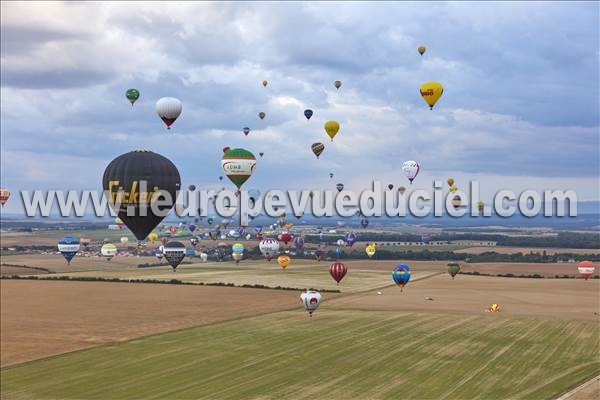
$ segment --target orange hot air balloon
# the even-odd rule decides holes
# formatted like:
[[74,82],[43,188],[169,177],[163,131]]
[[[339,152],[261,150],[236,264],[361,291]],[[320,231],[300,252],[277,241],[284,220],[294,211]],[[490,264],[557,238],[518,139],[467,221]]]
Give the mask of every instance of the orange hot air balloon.
[[291,259],[289,256],[285,255],[280,255],[277,260],[279,265],[282,269],[284,269],[291,263]]

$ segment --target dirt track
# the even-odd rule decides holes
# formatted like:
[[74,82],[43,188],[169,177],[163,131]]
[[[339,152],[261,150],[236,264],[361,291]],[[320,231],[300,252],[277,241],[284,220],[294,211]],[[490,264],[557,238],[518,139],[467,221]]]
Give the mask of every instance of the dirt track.
[[4,366],[84,348],[99,344],[125,340],[161,332],[297,307],[301,306],[297,291],[285,291],[218,287],[89,282],[29,281],[1,280],[1,287],[1,339],[0,364]]
[[[402,292],[396,286],[381,290],[382,295],[377,295],[376,291],[336,299],[326,303],[328,307],[367,310],[380,310],[452,312],[486,315],[484,310],[494,302],[502,306],[501,316],[516,316],[521,315],[567,319],[590,320],[600,321],[599,316],[594,314],[600,312],[599,300],[600,280],[550,279],[505,278],[466,276],[457,276],[455,280],[446,275],[440,275],[425,280],[409,283]],[[430,296],[434,301],[425,299]]]

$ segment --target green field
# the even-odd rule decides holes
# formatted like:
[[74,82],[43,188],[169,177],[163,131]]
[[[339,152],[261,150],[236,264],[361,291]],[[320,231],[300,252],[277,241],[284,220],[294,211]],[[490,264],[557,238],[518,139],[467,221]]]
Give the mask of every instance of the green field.
[[339,399],[363,398],[378,399],[503,399],[548,399],[597,374],[600,367],[597,323],[530,319],[507,319],[497,315],[467,316],[388,312],[340,311],[323,304],[312,319],[300,310],[283,312],[168,333],[31,362],[1,370],[3,399],[49,398],[90,399],[173,398],[252,399],[308,398]]

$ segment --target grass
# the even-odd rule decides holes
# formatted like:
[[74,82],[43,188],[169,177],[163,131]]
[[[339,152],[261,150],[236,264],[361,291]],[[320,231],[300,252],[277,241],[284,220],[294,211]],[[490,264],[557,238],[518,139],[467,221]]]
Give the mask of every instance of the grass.
[[326,301],[311,319],[302,311],[288,311],[163,334],[59,356],[4,369],[1,373],[3,399],[47,398],[85,399],[172,398],[251,399],[302,399],[310,397],[332,399],[366,398],[375,399],[546,399],[565,391],[597,373],[600,367],[597,323],[530,319],[508,319],[499,315],[467,316],[389,312],[369,312],[331,309]]

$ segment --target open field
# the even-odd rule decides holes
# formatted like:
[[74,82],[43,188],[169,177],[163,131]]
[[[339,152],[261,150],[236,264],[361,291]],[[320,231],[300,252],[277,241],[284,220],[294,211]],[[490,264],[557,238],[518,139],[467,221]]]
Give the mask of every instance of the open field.
[[519,247],[499,246],[494,247],[471,247],[465,248],[455,252],[471,254],[479,254],[487,252],[494,252],[502,254],[512,254],[519,253],[528,254],[531,252],[542,254],[545,250],[548,255],[553,255],[557,253],[584,254],[600,254],[600,249],[585,249],[563,248],[551,248],[529,247]]
[[138,264],[151,263],[157,263],[157,258],[148,256],[144,257],[131,256],[127,257],[123,256],[115,257],[110,262],[101,257],[83,257],[79,255],[72,260],[71,265],[68,265],[64,258],[61,254],[50,254],[46,255],[38,254],[22,254],[18,255],[5,255],[0,257],[1,264],[22,265],[47,269],[53,272],[65,272],[99,270],[97,271],[108,270],[137,269]]
[[548,277],[553,277],[557,275],[561,276],[566,275],[580,277],[577,267],[577,263],[508,263],[504,262],[494,263],[461,263],[461,271],[466,272],[472,272],[477,271],[481,273],[494,275],[511,273],[515,275],[531,275],[536,274]]
[[[422,281],[410,282],[402,292],[395,287],[385,288],[380,296],[372,291],[344,297],[333,300],[327,305],[339,309],[358,309],[368,311],[384,310],[406,312],[458,313],[472,315],[482,314],[493,302],[502,305],[502,317],[515,316],[529,316],[553,318],[568,320],[586,320],[600,322],[600,305],[599,300],[600,280],[545,279],[504,278],[457,275],[453,281],[449,275],[438,275]],[[430,296],[434,301],[425,300]]]
[[3,366],[84,348],[182,328],[291,308],[301,307],[297,292],[238,288],[189,286],[173,285],[90,282],[34,281],[1,280],[0,284],[1,314],[0,334],[1,340],[0,362]]
[[300,399],[311,398],[343,399],[358,398],[383,399],[503,399],[548,399],[592,377],[600,367],[597,322],[546,320],[530,318],[507,318],[503,315],[458,316],[450,314],[338,310],[325,303],[312,319],[300,311],[287,311],[164,334],[73,353],[1,370],[2,396],[6,399],[42,398],[90,399],[161,398],[189,399],[203,397],[215,399]]

